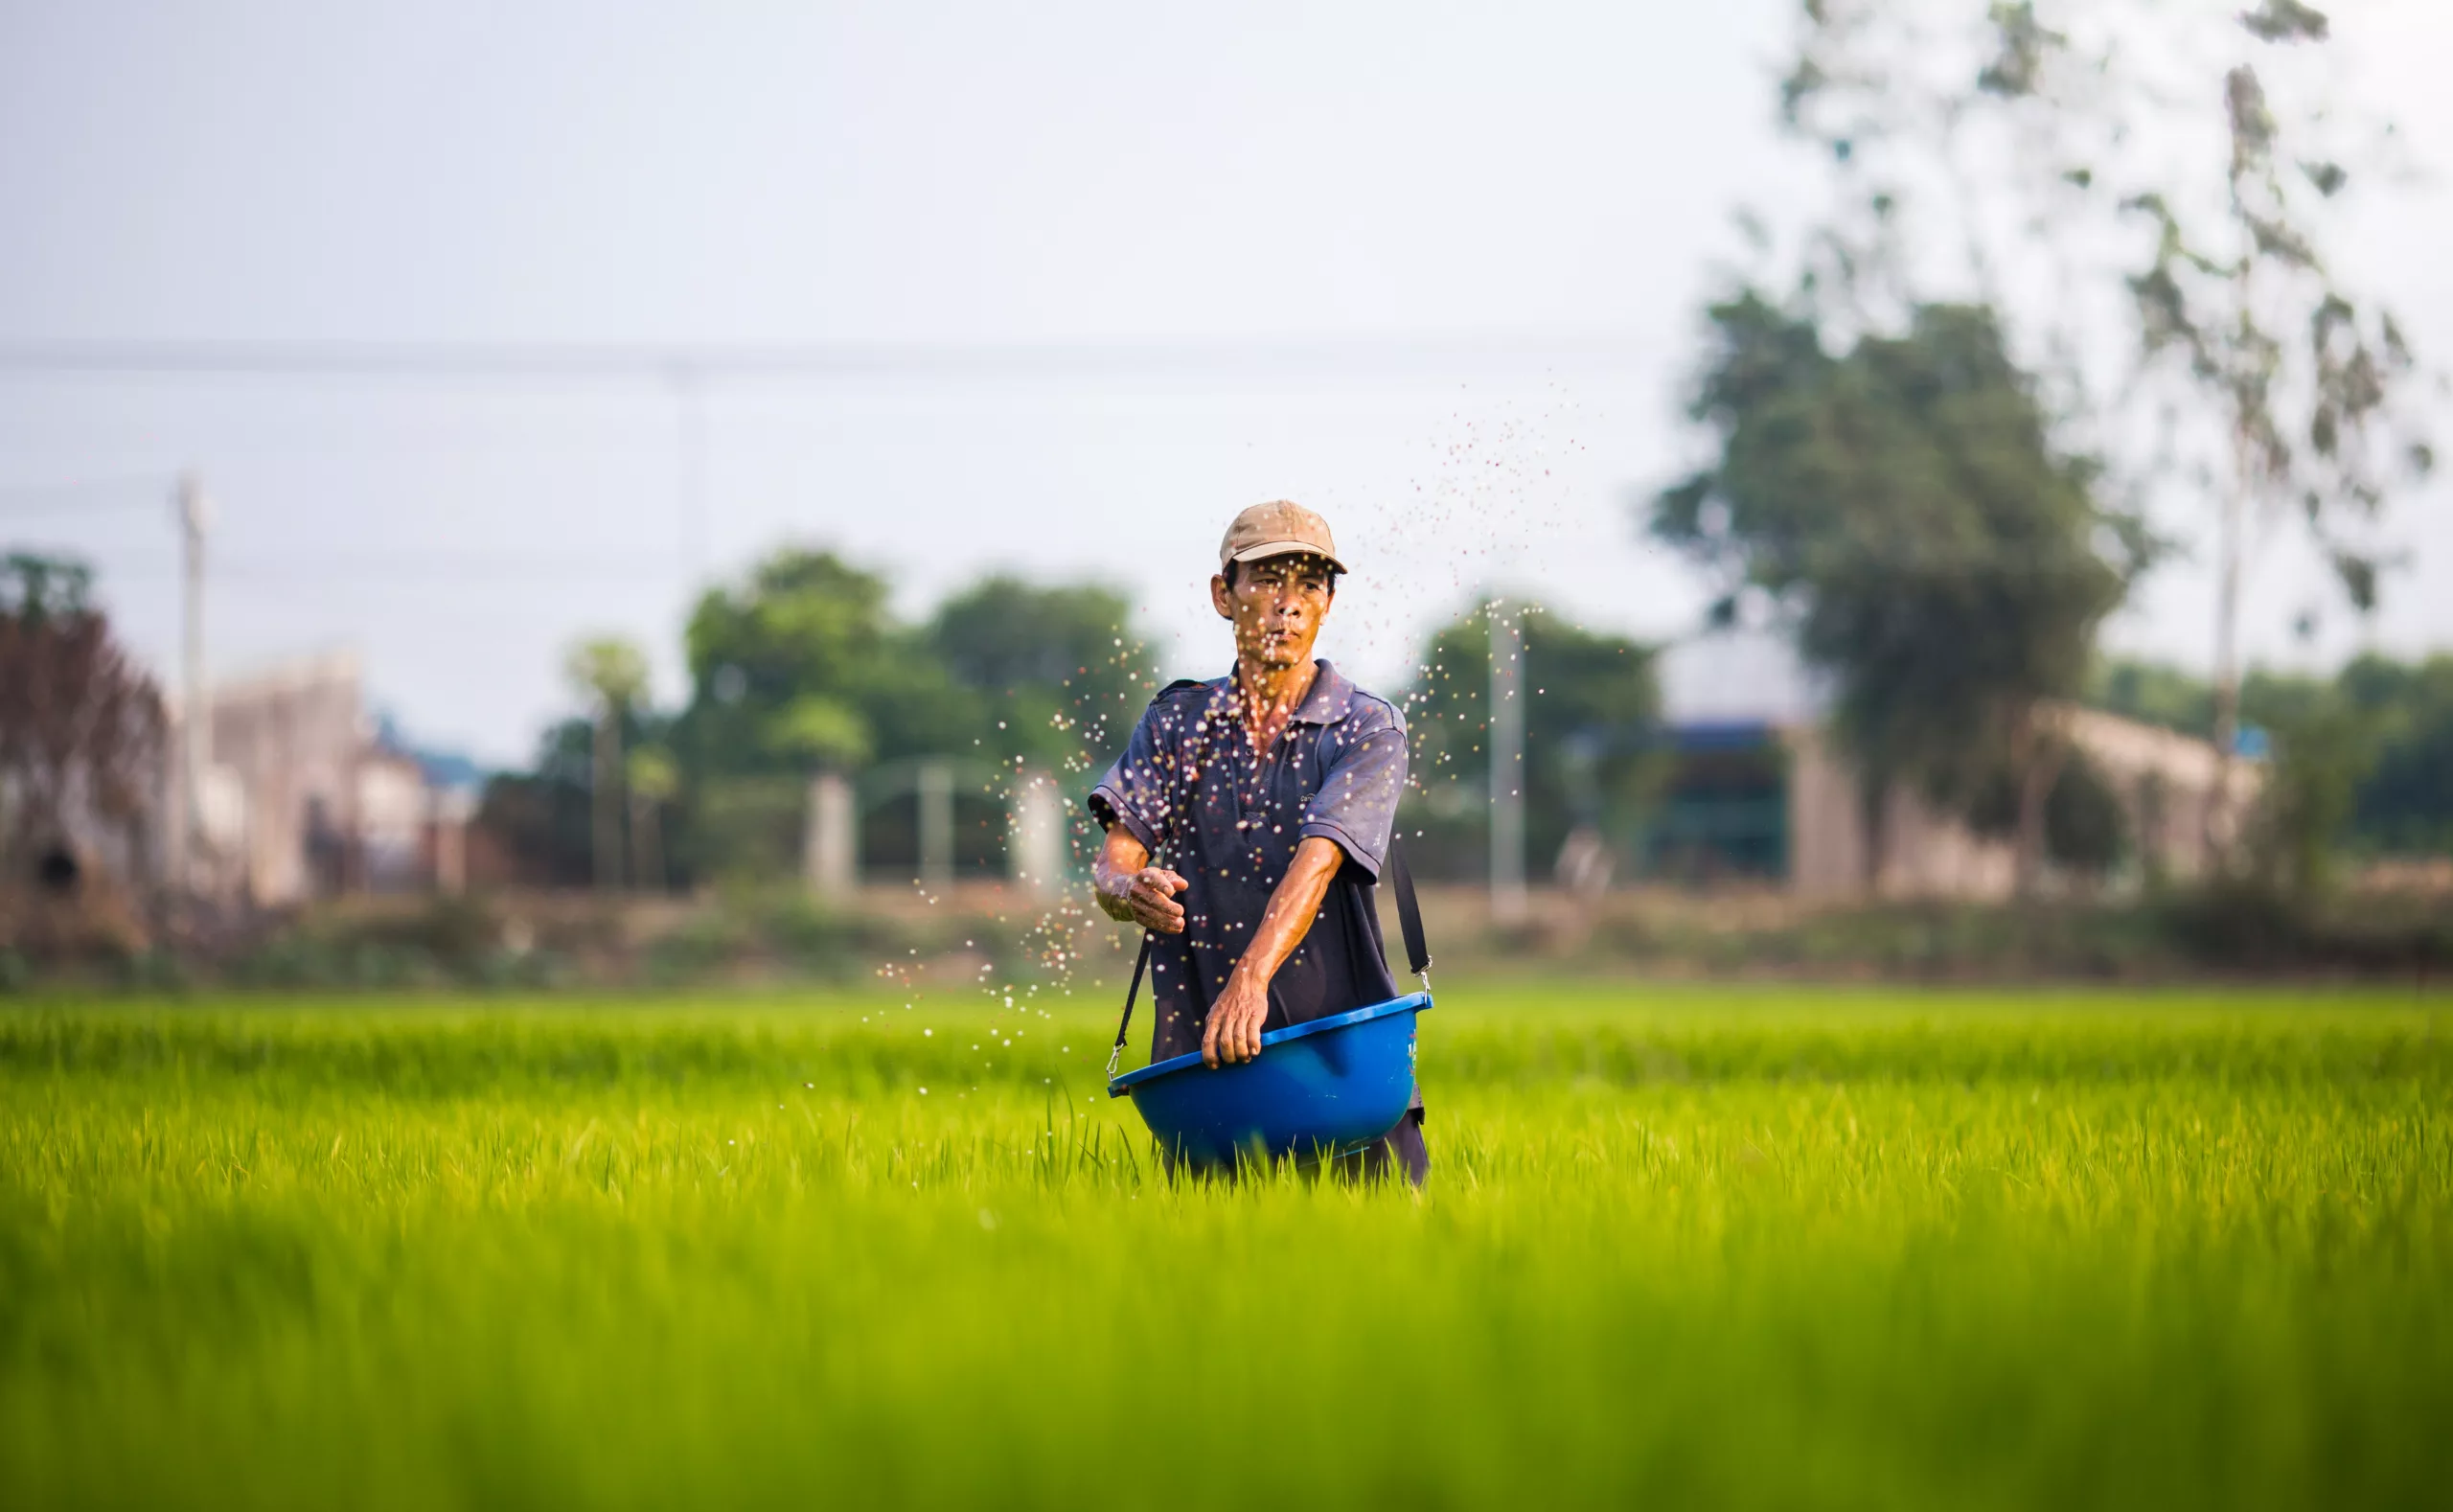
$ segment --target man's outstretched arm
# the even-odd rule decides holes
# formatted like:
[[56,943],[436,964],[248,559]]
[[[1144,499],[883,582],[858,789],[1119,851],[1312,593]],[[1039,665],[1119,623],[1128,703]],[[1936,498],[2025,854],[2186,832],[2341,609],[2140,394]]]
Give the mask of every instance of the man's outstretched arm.
[[1269,987],[1275,974],[1307,935],[1330,884],[1346,860],[1338,842],[1318,836],[1302,839],[1284,877],[1274,890],[1250,942],[1207,1017],[1202,1051],[1208,1066],[1250,1061],[1260,1055],[1262,1027],[1269,1011]]

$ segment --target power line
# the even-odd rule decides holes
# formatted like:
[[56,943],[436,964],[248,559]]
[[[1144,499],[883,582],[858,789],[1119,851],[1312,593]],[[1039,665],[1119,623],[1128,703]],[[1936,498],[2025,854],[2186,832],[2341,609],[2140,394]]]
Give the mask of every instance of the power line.
[[1664,354],[1659,342],[1626,332],[1422,336],[1352,336],[1299,339],[1187,339],[1091,342],[820,342],[792,344],[434,343],[339,340],[65,341],[0,342],[0,373],[51,376],[287,377],[398,378],[578,378],[686,383],[712,378],[951,378],[1211,375],[1241,372],[1407,371],[1497,362],[1614,367],[1649,365]]
[[668,554],[626,560],[599,560],[538,557],[499,560],[455,554],[384,559],[260,559],[232,554],[218,574],[232,583],[265,582],[298,584],[345,582],[355,584],[498,583],[533,592],[544,581],[591,581],[669,582],[686,570]]
[[[447,551],[439,552],[218,554],[213,569],[216,580],[237,583],[286,583],[293,585],[418,584],[445,581],[467,583],[496,581],[530,588],[559,581],[667,581],[682,570],[669,552],[616,555]],[[173,567],[178,560],[175,546],[140,543],[86,550],[111,559],[117,571],[129,574]]]
[[[108,509],[160,508],[173,479],[168,472],[34,484],[0,485],[0,517],[21,517]],[[149,492],[143,496],[94,498],[97,494],[134,493],[140,490]]]

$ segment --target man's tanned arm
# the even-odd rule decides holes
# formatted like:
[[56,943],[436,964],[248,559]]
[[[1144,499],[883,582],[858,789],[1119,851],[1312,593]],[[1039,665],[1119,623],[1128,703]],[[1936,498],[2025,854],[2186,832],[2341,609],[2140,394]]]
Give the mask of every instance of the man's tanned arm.
[[1252,938],[1207,1018],[1203,1045],[1204,1063],[1211,1067],[1254,1060],[1261,1052],[1261,1031],[1269,1010],[1269,988],[1274,974],[1307,936],[1329,886],[1346,859],[1338,842],[1318,836],[1302,839],[1285,875],[1273,892]]

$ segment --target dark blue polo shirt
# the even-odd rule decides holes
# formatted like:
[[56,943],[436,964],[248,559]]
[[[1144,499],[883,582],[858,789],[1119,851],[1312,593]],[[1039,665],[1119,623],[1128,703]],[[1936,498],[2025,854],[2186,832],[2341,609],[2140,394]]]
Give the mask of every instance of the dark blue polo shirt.
[[1374,899],[1408,767],[1404,719],[1388,701],[1363,691],[1321,659],[1312,688],[1268,753],[1255,754],[1238,711],[1232,674],[1209,682],[1181,682],[1162,692],[1138,722],[1126,750],[1089,796],[1089,810],[1103,827],[1121,823],[1166,867],[1186,878],[1184,933],[1153,936],[1154,1061],[1200,1050],[1206,1015],[1251,938],[1301,839],[1319,835],[1337,842],[1346,857],[1306,938],[1272,980],[1268,1030],[1389,999],[1399,994],[1387,963]]

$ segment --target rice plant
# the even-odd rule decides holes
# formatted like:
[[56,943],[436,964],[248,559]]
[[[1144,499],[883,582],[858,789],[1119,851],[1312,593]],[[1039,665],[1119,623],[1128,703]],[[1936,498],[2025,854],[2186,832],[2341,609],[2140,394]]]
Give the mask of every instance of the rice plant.
[[1107,1025],[1091,1011],[917,1008],[860,995],[765,1001],[51,1003],[0,1012],[0,1504],[22,1506],[1085,1506],[1661,1504],[2005,1507],[2417,1505],[2453,1475],[2453,1014],[2411,997],[1737,992],[1494,982],[1450,987],[1423,1028],[1433,1178],[1422,1194],[1273,1170],[1230,1182],[1171,1180],[1098,1077]]

